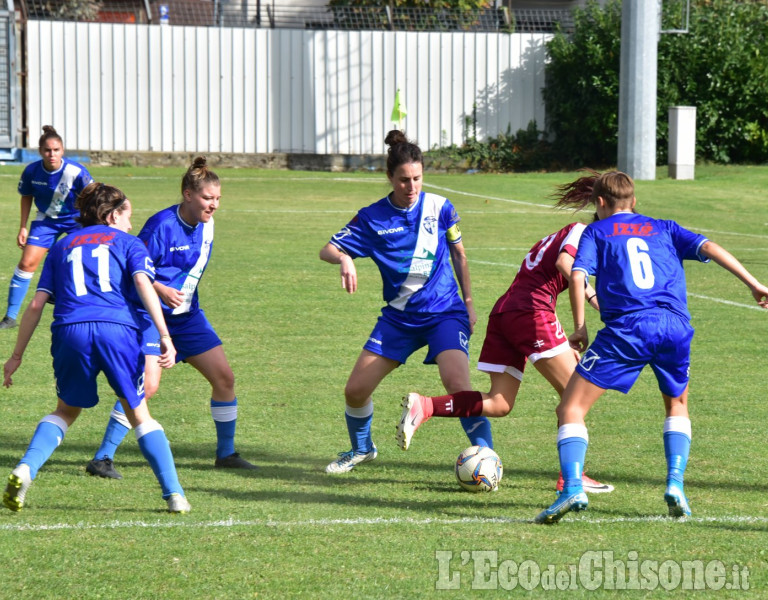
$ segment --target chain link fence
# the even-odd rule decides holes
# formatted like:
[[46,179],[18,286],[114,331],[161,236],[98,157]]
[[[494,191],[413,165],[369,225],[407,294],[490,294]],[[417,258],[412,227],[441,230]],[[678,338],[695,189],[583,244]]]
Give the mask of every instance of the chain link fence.
[[23,0],[21,7],[25,17],[30,19],[117,23],[142,23],[196,26],[247,27],[341,30],[441,31],[502,32],[532,33],[550,32],[559,26],[565,31],[571,31],[574,25],[570,10],[551,9],[511,11],[505,8],[464,11],[421,8],[359,7],[343,6],[277,6],[267,1],[251,0]]

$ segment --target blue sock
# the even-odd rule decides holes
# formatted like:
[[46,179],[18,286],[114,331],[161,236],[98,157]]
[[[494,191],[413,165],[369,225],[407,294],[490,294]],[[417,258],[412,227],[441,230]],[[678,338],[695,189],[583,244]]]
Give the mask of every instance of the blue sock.
[[235,447],[234,442],[237,416],[238,412],[237,405],[237,397],[232,402],[219,402],[211,399],[210,404],[212,417],[215,423],[217,434],[217,441],[216,458],[223,458],[231,455],[235,453]]
[[101,445],[94,455],[94,460],[107,459],[113,460],[117,449],[127,434],[131,427],[123,410],[122,405],[119,400],[113,409],[103,437]]
[[35,478],[39,470],[63,440],[68,428],[66,422],[59,417],[51,414],[43,418],[39,423],[25,453],[20,462],[29,466],[31,479]]
[[34,273],[22,271],[17,267],[15,270],[10,282],[8,294],[8,306],[6,314],[9,318],[16,319],[28,290]]
[[472,417],[461,417],[460,421],[463,428],[472,445],[482,446],[486,446],[493,449],[493,444],[490,420],[486,417],[478,416]]
[[691,442],[691,426],[690,419],[683,417],[669,417],[665,420],[663,437],[667,469],[667,484],[676,483],[681,488],[683,487],[684,475],[688,460]]
[[174,493],[185,495],[179,481],[175,465],[169,443],[163,429],[157,421],[149,420],[136,427],[135,432],[137,441],[142,453],[150,465],[162,489],[163,498],[167,498]]
[[563,494],[569,495],[583,491],[582,482],[583,467],[588,444],[588,434],[586,426],[578,424],[566,424],[558,428],[557,444],[561,470],[564,480]]
[[373,449],[374,445],[372,441],[371,430],[371,425],[373,417],[373,404],[371,400],[364,407],[354,408],[346,404],[345,415],[349,436],[351,442],[352,450],[357,453],[368,453]]

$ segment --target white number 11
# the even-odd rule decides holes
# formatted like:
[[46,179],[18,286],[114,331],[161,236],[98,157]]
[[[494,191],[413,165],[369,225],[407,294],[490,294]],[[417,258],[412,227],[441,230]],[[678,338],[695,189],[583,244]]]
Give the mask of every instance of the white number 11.
[[[109,247],[103,244],[101,244],[92,250],[91,256],[97,259],[97,264],[99,285],[102,292],[110,292],[112,289],[109,277]],[[76,246],[67,257],[67,261],[72,263],[72,272],[75,289],[77,296],[82,296],[88,293],[87,287],[85,283],[85,277],[82,259],[83,246]]]

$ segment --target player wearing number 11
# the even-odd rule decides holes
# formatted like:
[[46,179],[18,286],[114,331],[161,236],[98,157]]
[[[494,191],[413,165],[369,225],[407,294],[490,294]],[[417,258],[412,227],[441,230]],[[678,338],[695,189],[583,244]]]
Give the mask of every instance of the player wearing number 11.
[[[656,219],[635,213],[634,183],[628,175],[614,170],[596,177],[591,194],[574,203],[574,209],[594,204],[598,220],[585,228],[572,269],[570,290],[575,330],[569,338],[572,347],[584,353],[565,389],[559,407],[558,451],[565,487],[556,502],[536,517],[537,523],[555,523],[569,512],[586,509],[588,500],[582,489],[581,474],[588,443],[585,417],[590,408],[608,388],[628,393],[645,365],[650,365],[656,376],[666,410],[663,438],[667,467],[665,499],[670,517],[685,517],[692,514],[682,485],[691,443],[691,424],[688,412],[690,349],[694,331],[690,324],[683,260],[714,261],[733,274],[747,286],[760,306],[768,309],[768,288],[759,282],[727,251],[705,237],[687,230],[673,221]],[[587,350],[588,336],[584,318],[584,286],[588,275],[594,275],[601,319],[605,324]]]
[[4,366],[4,386],[9,387],[47,302],[54,299],[51,351],[58,398],[57,409],[40,421],[25,454],[10,475],[3,497],[3,504],[12,511],[22,510],[28,490],[39,470],[62,441],[81,411],[98,404],[97,376],[103,372],[120,401],[127,418],[135,429],[138,445],[159,481],[170,512],[188,512],[190,508],[179,483],[170,447],[162,427],[150,415],[144,395],[144,360],[139,343],[139,329],[135,305],[128,295],[135,289],[159,333],[161,368],[173,366],[176,352],[168,332],[157,295],[153,289],[154,266],[142,243],[127,233],[131,228],[132,204],[119,189],[99,183],[90,183],[77,198],[78,220],[84,227],[53,245],[45,262],[36,293],[23,315],[13,353]]

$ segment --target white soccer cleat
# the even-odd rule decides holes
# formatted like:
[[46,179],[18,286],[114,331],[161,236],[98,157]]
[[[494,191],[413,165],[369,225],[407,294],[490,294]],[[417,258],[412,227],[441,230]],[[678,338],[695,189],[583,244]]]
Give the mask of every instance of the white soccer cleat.
[[176,514],[183,514],[191,512],[191,506],[187,499],[182,495],[178,493],[173,493],[167,498],[168,512]]
[[15,468],[8,477],[8,482],[3,497],[3,504],[12,511],[17,512],[22,510],[24,503],[26,494],[32,482],[29,465],[22,463]]
[[350,471],[360,464],[374,460],[377,456],[377,449],[374,445],[368,453],[357,453],[353,451],[342,452],[338,454],[338,459],[328,464],[325,470],[328,473],[344,473]]
[[400,422],[397,426],[396,438],[399,446],[402,450],[408,450],[412,437],[421,424],[427,421],[430,417],[425,417],[423,405],[427,398],[416,393],[410,393],[403,398],[401,405],[403,409]]

